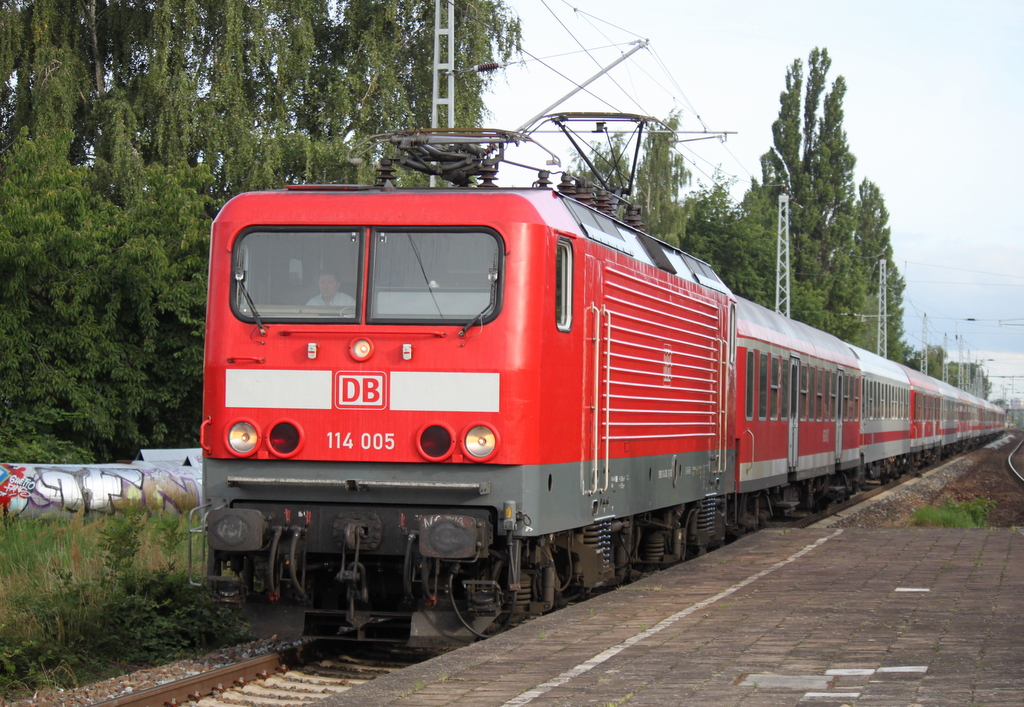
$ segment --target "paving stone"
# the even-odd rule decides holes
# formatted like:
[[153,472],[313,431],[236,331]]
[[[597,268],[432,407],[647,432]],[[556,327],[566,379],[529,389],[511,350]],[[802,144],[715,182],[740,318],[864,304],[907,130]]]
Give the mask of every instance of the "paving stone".
[[[535,707],[587,707],[608,705],[629,696],[625,707],[675,706],[764,707],[854,704],[875,707],[994,705],[1024,705],[1024,660],[1020,636],[1024,614],[1024,536],[1004,530],[852,530],[811,529],[799,531],[757,533],[707,556],[664,571],[637,583],[415,667],[415,672],[401,671],[328,699],[327,707],[384,705],[498,707],[508,704]],[[623,642],[694,604],[713,597],[720,598],[636,643]],[[613,646],[619,651],[596,665],[586,663]],[[871,674],[827,674],[842,669],[860,669]],[[896,592],[895,588],[928,588],[929,592]],[[410,692],[419,680],[425,687]]]

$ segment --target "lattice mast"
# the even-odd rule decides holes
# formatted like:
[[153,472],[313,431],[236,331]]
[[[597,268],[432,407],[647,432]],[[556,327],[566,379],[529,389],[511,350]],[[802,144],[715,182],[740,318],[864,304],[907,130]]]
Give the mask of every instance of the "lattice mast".
[[[455,125],[454,88],[455,73],[454,14],[455,4],[454,0],[435,0],[435,19],[432,97],[431,128],[439,128],[439,110],[443,105],[446,109],[447,127],[452,129]],[[440,96],[442,81],[445,87],[444,96]],[[446,74],[442,80],[442,73]]]
[[[454,89],[455,69],[454,20],[454,10],[455,0],[435,0],[435,22],[432,85],[431,129],[439,128],[439,113],[442,106],[446,108],[447,128],[453,128],[455,123]],[[436,176],[430,175],[430,187],[436,187]],[[442,81],[445,86],[445,96],[440,96]],[[442,71],[446,75],[442,79]],[[446,12],[442,11],[445,6]]]
[[776,283],[776,291],[775,312],[790,318],[791,311],[790,303],[790,206],[788,194],[784,192],[779,195],[778,208]]
[[928,341],[927,318],[926,312],[923,316],[922,331],[922,342],[923,346],[922,351],[922,357],[921,370],[927,377],[929,368],[928,355]]
[[887,352],[887,261],[884,257],[879,260],[879,275],[877,333],[877,346],[876,353],[880,356],[886,357]]

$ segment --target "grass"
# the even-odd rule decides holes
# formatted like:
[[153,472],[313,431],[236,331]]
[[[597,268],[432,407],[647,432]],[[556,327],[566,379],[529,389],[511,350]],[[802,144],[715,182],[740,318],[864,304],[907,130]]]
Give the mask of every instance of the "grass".
[[47,687],[71,688],[142,666],[166,662],[246,640],[249,631],[237,615],[214,606],[205,589],[193,587],[187,581],[185,519],[174,514],[150,516],[144,509],[130,508],[115,516],[33,519],[0,517],[0,680],[0,698],[9,699]]
[[974,500],[957,503],[948,500],[940,507],[929,506],[921,508],[914,512],[911,518],[911,525],[921,527],[974,528],[988,527],[988,515],[997,504],[988,498],[979,498]]

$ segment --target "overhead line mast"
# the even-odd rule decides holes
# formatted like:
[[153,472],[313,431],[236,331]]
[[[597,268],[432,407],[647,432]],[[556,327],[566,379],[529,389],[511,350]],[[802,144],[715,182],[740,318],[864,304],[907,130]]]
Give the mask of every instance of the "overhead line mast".
[[[439,128],[439,108],[444,105],[447,109],[447,128],[453,128],[455,124],[454,89],[455,50],[454,25],[454,0],[435,0],[435,20],[431,128]],[[441,72],[446,72],[446,91],[444,97],[440,97]],[[442,13],[442,5],[447,5],[447,13]],[[446,22],[441,22],[444,15]],[[446,50],[442,52],[442,44]],[[442,56],[448,57],[442,61]]]
[[791,319],[790,291],[790,202],[788,193],[784,191],[778,196],[778,217],[775,312]]
[[[441,106],[446,106],[447,126],[450,130],[455,125],[454,84],[455,71],[454,0],[435,0],[435,17],[434,50],[432,80],[432,96],[431,129],[439,128],[439,110]],[[440,97],[441,72],[446,72],[446,91],[444,97]],[[430,175],[430,187],[436,186],[436,176]],[[447,13],[442,13],[442,5],[447,5]],[[442,53],[442,45],[448,50]],[[442,61],[442,54],[448,58]],[[446,22],[441,22],[444,15]]]

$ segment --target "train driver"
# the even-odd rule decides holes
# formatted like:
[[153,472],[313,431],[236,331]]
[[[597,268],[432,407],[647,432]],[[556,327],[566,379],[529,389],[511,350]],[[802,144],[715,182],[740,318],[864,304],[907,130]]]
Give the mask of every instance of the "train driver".
[[340,283],[336,274],[332,272],[326,271],[320,274],[318,282],[319,291],[319,295],[313,297],[307,302],[307,306],[351,307],[355,305],[355,301],[353,297],[348,294],[339,291]]

